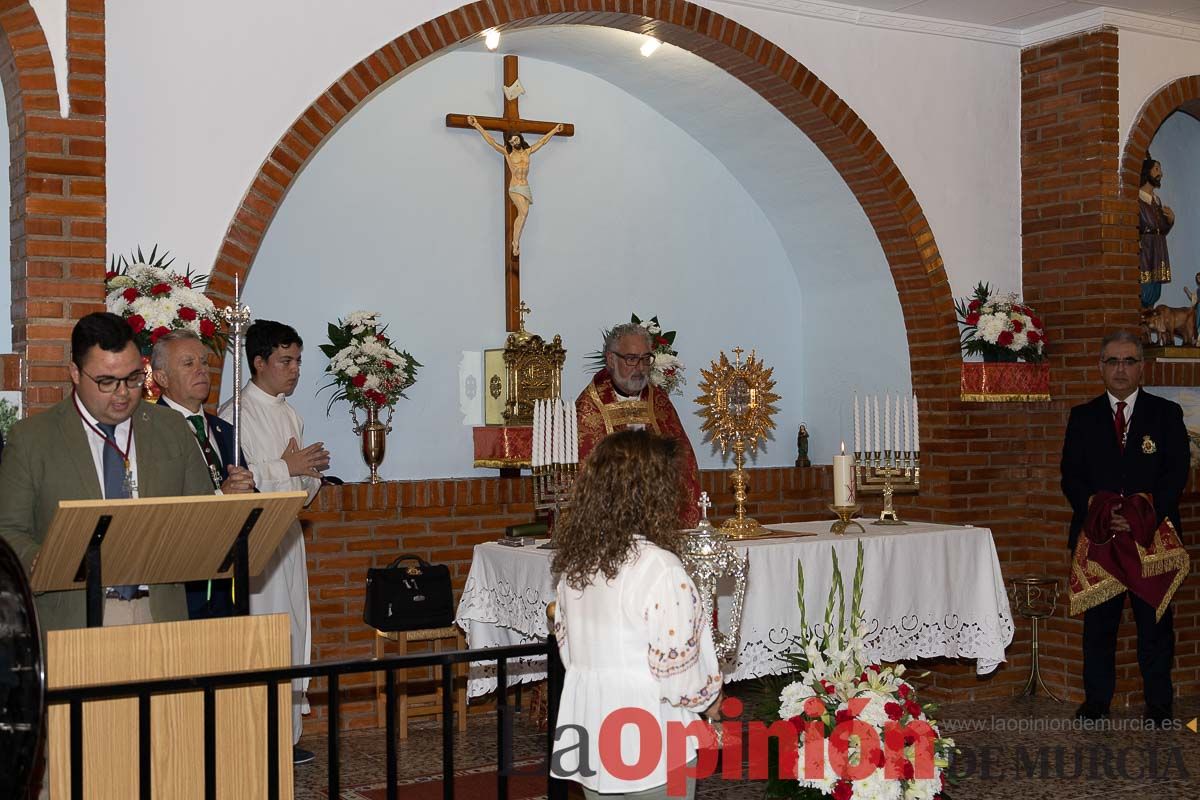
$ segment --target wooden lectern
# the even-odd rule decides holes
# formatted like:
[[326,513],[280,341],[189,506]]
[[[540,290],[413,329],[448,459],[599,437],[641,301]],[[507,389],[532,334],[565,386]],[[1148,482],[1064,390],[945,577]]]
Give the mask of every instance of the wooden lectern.
[[[47,686],[59,688],[291,666],[290,624],[285,614],[102,628],[104,585],[163,584],[234,576],[236,605],[248,613],[249,576],[260,574],[308,497],[305,492],[288,492],[122,500],[63,501],[52,521],[30,578],[35,592],[87,589],[89,628],[47,633]],[[216,740],[217,796],[227,798],[266,796],[266,691],[260,686],[217,691]],[[151,702],[152,795],[156,797],[203,797],[204,745],[202,692],[156,697]],[[138,797],[138,701],[134,699],[87,703],[83,714],[84,782],[88,799]],[[49,783],[52,799],[70,797],[68,708],[55,706],[49,712]],[[291,739],[291,684],[278,685],[280,798],[292,798]]]

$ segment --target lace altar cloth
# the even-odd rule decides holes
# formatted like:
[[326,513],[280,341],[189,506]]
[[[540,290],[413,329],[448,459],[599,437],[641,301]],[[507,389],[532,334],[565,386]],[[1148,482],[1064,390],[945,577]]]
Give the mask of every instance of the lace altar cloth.
[[[789,650],[801,624],[796,597],[797,561],[803,561],[808,625],[822,623],[832,575],[831,547],[836,549],[846,585],[846,610],[848,614],[858,541],[864,542],[863,612],[866,619],[868,649],[874,658],[890,662],[939,657],[974,659],[979,675],[991,673],[1005,658],[1005,649],[1013,638],[1014,626],[993,540],[989,529],[916,523],[901,527],[867,526],[868,534],[830,535],[828,521],[769,526],[775,531],[820,533],[805,537],[734,542],[735,548],[749,556],[749,575],[736,665],[726,665],[725,680],[735,681],[787,671],[780,656]],[[456,617],[472,649],[531,642],[547,635],[546,607],[555,595],[549,569],[551,551],[486,543],[477,546]],[[472,698],[494,690],[496,683],[494,664],[473,664],[467,692]],[[540,680],[545,677],[544,663],[530,658],[519,664],[509,662],[509,684]]]

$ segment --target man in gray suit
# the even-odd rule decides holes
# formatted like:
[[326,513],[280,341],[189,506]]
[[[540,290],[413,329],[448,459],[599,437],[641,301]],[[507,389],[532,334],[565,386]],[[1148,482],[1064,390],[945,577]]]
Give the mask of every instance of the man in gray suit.
[[[172,410],[140,402],[144,372],[132,330],[122,317],[103,312],[84,316],[72,332],[72,361],[68,367],[73,386],[72,395],[45,411],[12,426],[0,468],[0,535],[13,547],[27,569],[32,569],[57,506],[61,500],[175,496],[213,494],[213,489],[206,465],[184,420]],[[159,585],[152,587],[109,587],[104,608],[106,623],[185,620],[188,615],[182,585]],[[36,598],[43,630],[81,628],[87,623],[83,591],[45,592]]]

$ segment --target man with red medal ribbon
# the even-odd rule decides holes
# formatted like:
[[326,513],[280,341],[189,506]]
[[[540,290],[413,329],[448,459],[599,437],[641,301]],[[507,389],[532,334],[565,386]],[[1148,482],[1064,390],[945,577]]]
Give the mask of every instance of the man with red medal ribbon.
[[[32,568],[60,500],[212,495],[213,487],[206,464],[184,419],[172,410],[140,401],[145,375],[133,331],[125,320],[109,312],[89,314],[77,322],[71,336],[71,362],[67,366],[73,386],[72,394],[45,411],[13,425],[0,468],[0,535],[12,546],[28,570]],[[152,586],[116,586],[107,588],[103,616],[106,625],[187,620],[187,608],[183,586],[173,584]],[[80,628],[87,624],[84,591],[45,592],[36,598],[39,620],[44,630]]]
[[1071,614],[1084,613],[1083,635],[1085,701],[1076,712],[1080,719],[1098,720],[1108,716],[1116,682],[1115,651],[1124,601],[1127,592],[1137,629],[1137,656],[1143,679],[1146,720],[1162,727],[1173,715],[1171,671],[1174,651],[1172,596],[1187,574],[1190,560],[1180,540],[1179,499],[1188,479],[1190,460],[1188,436],[1180,405],[1139,389],[1143,365],[1142,341],[1131,333],[1120,331],[1104,337],[1099,364],[1107,392],[1071,410],[1061,461],[1062,488],[1073,509],[1068,545],[1073,553],[1069,583]]
[[680,519],[682,527],[694,527],[700,518],[696,503],[700,495],[699,472],[694,452],[668,394],[650,383],[649,376],[654,360],[654,342],[645,327],[635,323],[626,323],[613,328],[606,336],[603,350],[605,367],[598,372],[576,400],[580,460],[586,469],[586,457],[603,438],[616,430],[649,428],[655,433],[677,439],[681,446],[681,478],[684,488]]

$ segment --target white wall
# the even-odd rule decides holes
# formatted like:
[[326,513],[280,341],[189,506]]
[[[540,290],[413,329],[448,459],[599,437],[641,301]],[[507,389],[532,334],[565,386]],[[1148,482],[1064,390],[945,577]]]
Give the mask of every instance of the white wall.
[[1121,135],[1121,153],[1123,154],[1130,133],[1144,106],[1159,90],[1179,78],[1200,74],[1200,42],[1192,41],[1120,29],[1118,36],[1120,58],[1119,65],[1119,120]]
[[[384,89],[338,131],[299,177],[265,238],[245,296],[255,315],[295,323],[306,343],[306,364],[293,402],[307,421],[306,439],[325,441],[334,453],[333,474],[357,480],[365,474],[344,403],[325,416],[326,395],[315,396],[326,361],[318,350],[327,322],[361,308],[384,310],[393,336],[426,366],[397,412],[383,475],[393,479],[471,475],[471,431],[459,423],[457,367],[460,351],[503,345],[501,159],[472,131],[446,130],[445,112],[498,113],[499,56],[457,52],[432,61]],[[791,464],[795,458],[795,433],[805,407],[804,316],[798,282],[778,237],[763,213],[723,165],[683,131],[644,104],[602,80],[560,65],[524,58],[521,78],[530,91],[521,104],[525,117],[570,119],[578,127],[574,139],[552,142],[534,156],[531,180],[535,201],[523,241],[522,294],[534,310],[528,327],[546,336],[561,332],[568,351],[563,394],[573,397],[585,386],[584,355],[599,347],[599,331],[635,312],[679,329],[678,349],[689,367],[687,387],[676,403],[704,467],[722,463],[700,440],[694,402],[700,368],[721,349],[752,345],[775,371],[782,397],[778,445],[771,443],[758,464]],[[823,420],[808,424],[827,435],[833,425]],[[906,359],[902,343],[892,360]]]
[[1185,113],[1177,112],[1167,118],[1152,141],[1150,149],[1155,159],[1161,162],[1164,173],[1163,184],[1159,193],[1165,205],[1170,206],[1176,216],[1176,223],[1167,239],[1172,271],[1172,282],[1165,285],[1159,303],[1174,307],[1183,307],[1189,304],[1183,287],[1198,291],[1194,276],[1200,271],[1200,122]]
[[[174,0],[124,0],[107,6],[110,249],[121,253],[140,243],[159,242],[195,266],[211,266],[234,210],[266,154],[301,111],[341,73],[377,47],[428,19],[462,5],[459,0],[358,0],[349,14],[343,4],[310,0],[212,0],[203,4]],[[864,120],[895,159],[925,211],[938,242],[955,295],[964,295],[979,278],[1017,287],[1020,283],[1018,90],[1019,58],[1017,48],[915,33],[899,32],[700,0],[781,45],[830,85]]]

